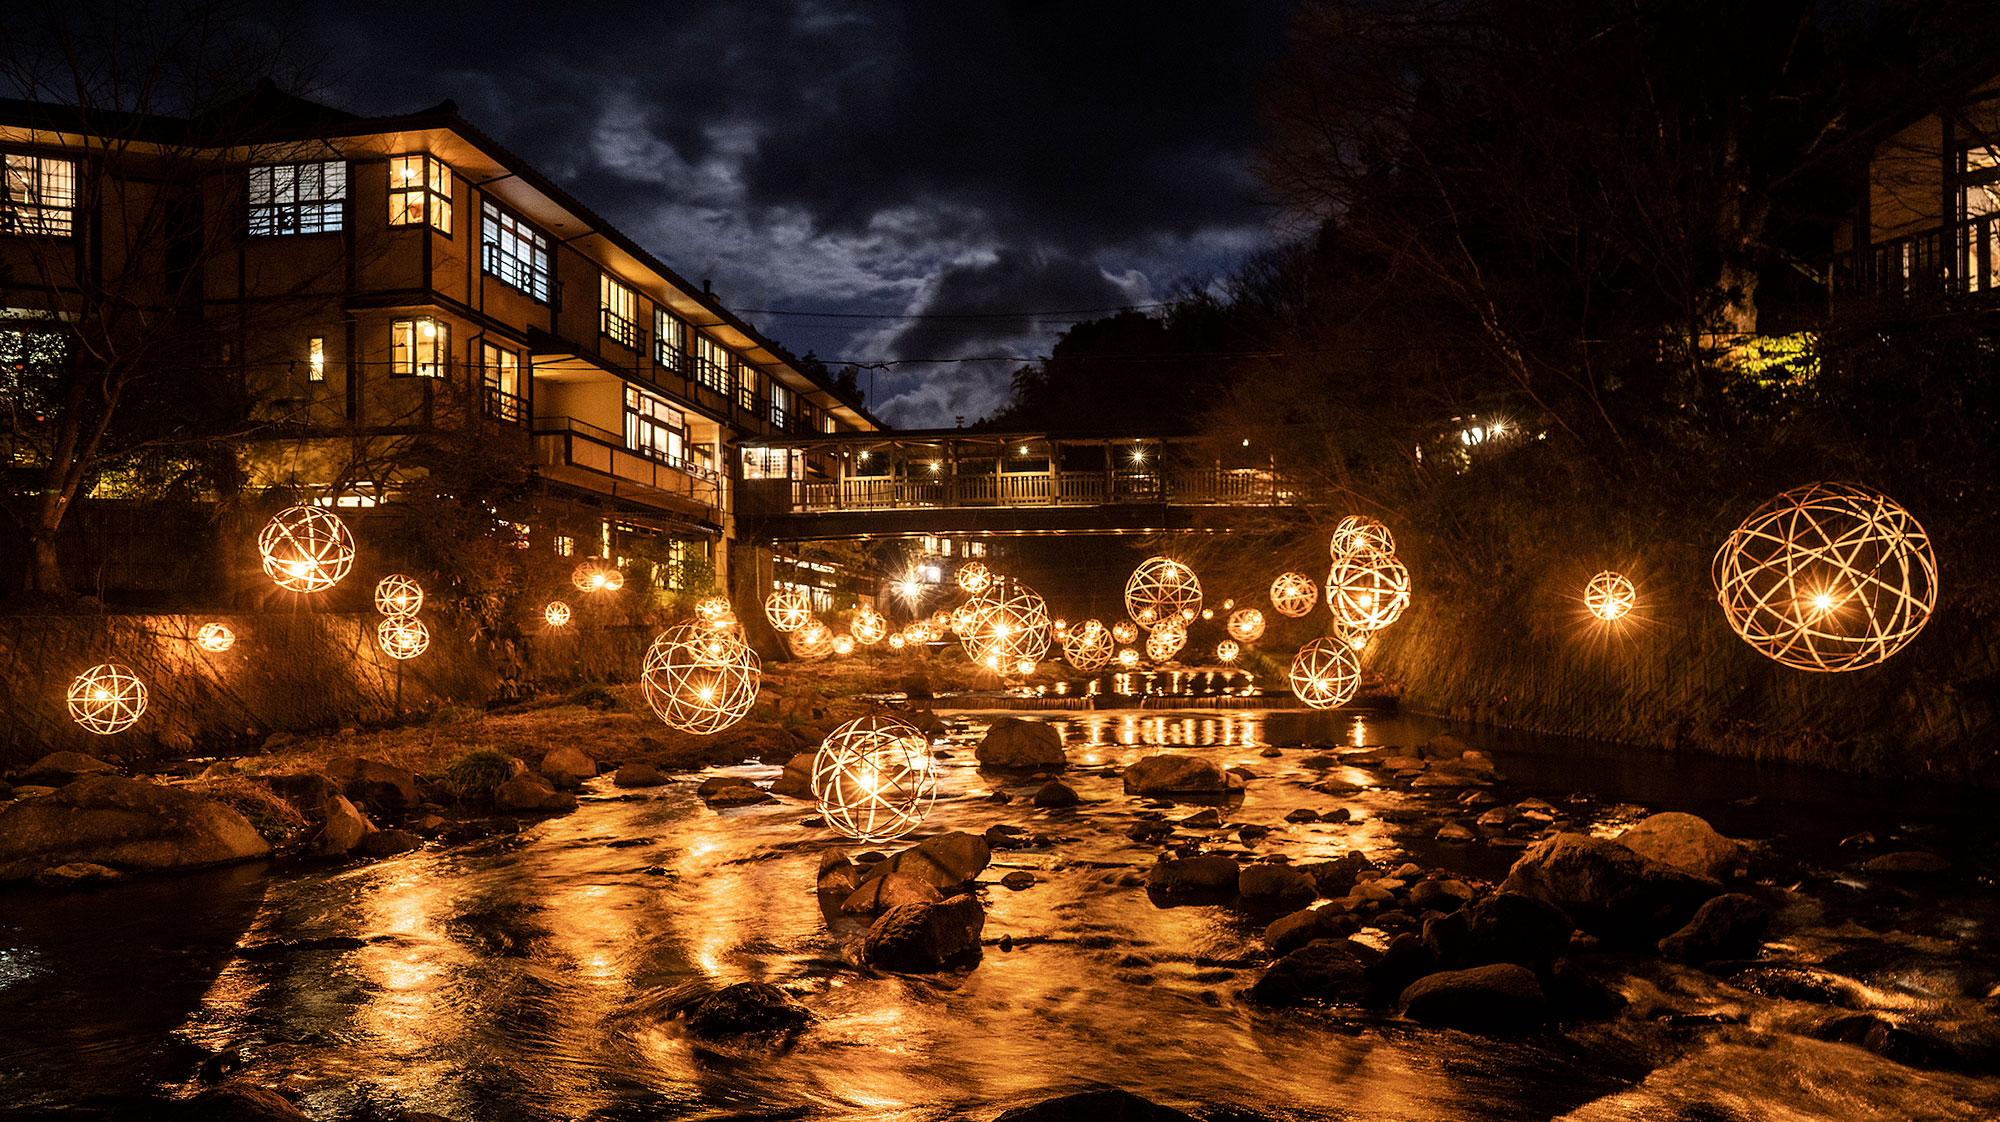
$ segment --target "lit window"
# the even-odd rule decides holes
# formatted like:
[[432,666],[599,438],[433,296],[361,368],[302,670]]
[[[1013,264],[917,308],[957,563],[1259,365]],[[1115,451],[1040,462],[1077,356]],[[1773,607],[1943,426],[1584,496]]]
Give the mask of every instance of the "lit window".
[[732,356],[718,343],[707,335],[697,333],[694,342],[694,375],[701,384],[718,393],[727,394]]
[[663,399],[628,386],[625,392],[625,420],[627,444],[634,450],[676,466],[684,466],[688,440],[683,413]]
[[574,537],[563,535],[555,535],[553,540],[555,553],[559,556],[574,556],[576,544]]
[[839,426],[836,418],[830,412],[823,415],[822,432],[829,434],[837,433]]
[[655,321],[655,358],[659,365],[675,372],[685,374],[688,366],[688,325],[678,317],[662,309],[656,308]]
[[671,590],[683,590],[686,586],[686,572],[689,542],[678,539],[670,539],[667,544],[668,552],[668,560],[666,586]]
[[488,415],[504,421],[519,423],[526,420],[526,403],[520,392],[519,357],[514,351],[488,343],[482,343],[481,360]]
[[730,366],[731,380],[735,386],[739,407],[748,412],[756,412],[761,386],[759,372],[753,367],[743,363],[732,356]]
[[248,234],[255,236],[326,233],[344,230],[344,213],[347,196],[347,166],[344,160],[251,167],[248,174]]
[[312,382],[323,382],[325,378],[325,338],[316,336],[309,339],[308,354],[308,380]]
[[411,320],[396,320],[392,326],[391,374],[405,376],[442,377],[449,354],[448,325],[427,318]]
[[774,382],[770,389],[771,406],[770,419],[773,426],[781,430],[785,429],[789,423],[792,403],[792,393],[789,388]]
[[5,156],[4,186],[0,186],[0,233],[48,234],[67,235],[72,232],[76,199],[76,175],[74,161],[10,153]]
[[391,225],[427,225],[445,234],[452,233],[450,168],[441,161],[424,154],[391,156],[389,201]]
[[614,280],[607,274],[601,274],[602,333],[626,347],[635,347],[637,340],[636,311],[636,297],[633,290]]
[[744,478],[749,480],[797,478],[798,458],[791,455],[790,450],[779,448],[743,447],[742,452]]
[[549,302],[552,272],[549,240],[546,236],[488,199],[482,206],[482,258],[484,272],[543,303]]

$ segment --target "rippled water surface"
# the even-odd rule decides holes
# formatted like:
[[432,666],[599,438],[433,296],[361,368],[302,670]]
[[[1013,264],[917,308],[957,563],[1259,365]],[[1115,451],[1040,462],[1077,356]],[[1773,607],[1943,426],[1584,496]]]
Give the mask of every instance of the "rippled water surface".
[[[230,868],[69,895],[0,895],[0,1102],[31,1107],[192,1083],[201,1064],[242,1063],[242,1077],[297,1092],[315,1117],[346,1118],[371,1108],[428,1110],[464,1122],[729,1116],[853,1119],[987,1118],[1007,1106],[1102,1082],[1169,1102],[1232,1104],[1282,1119],[1986,1119],[2000,1114],[2000,1083],[1974,1075],[1922,1071],[1802,1035],[1813,1008],[1749,995],[1703,973],[1634,959],[1621,986],[1634,1006],[1618,1020],[1524,1041],[1492,1041],[1354,1013],[1265,1012],[1237,996],[1261,973],[1264,914],[1218,905],[1163,906],[1119,880],[1150,866],[1155,852],[1124,837],[1141,805],[1100,772],[1162,748],[1194,751],[1258,774],[1226,818],[1275,828],[1254,850],[1308,860],[1353,849],[1482,877],[1502,876],[1515,850],[1430,842],[1437,820],[1390,821],[1439,800],[1385,788],[1337,800],[1310,791],[1303,744],[1415,744],[1443,726],[1438,721],[1275,712],[1145,712],[1049,714],[1066,732],[1082,809],[1050,812],[986,801],[991,790],[1032,791],[971,766],[981,717],[958,720],[934,828],[974,830],[1009,822],[1055,836],[1049,847],[998,853],[982,887],[988,945],[976,970],[922,979],[858,970],[844,951],[862,925],[824,917],[813,886],[828,834],[799,824],[812,810],[792,801],[715,813],[694,797],[694,780],[626,794],[598,779],[579,811],[506,836],[345,867]],[[1992,981],[1995,905],[1982,877],[1968,871],[1916,893],[1854,877],[1836,841],[1862,828],[1946,848],[1977,869],[1992,868],[1993,828],[1980,800],[1919,791],[1887,800],[1868,784],[1820,775],[1457,729],[1494,753],[1515,797],[1592,792],[1595,829],[1649,809],[1687,809],[1804,858],[1804,920],[1785,951],[1843,967],[1875,1002],[1973,1016]],[[788,1051],[693,1042],[666,1011],[686,988],[752,978],[785,986],[821,1019]],[[1351,807],[1353,823],[1287,826],[1288,809]],[[1012,868],[1035,870],[1039,883],[1018,893],[996,883]],[[1351,782],[1378,782],[1372,772],[1334,769]],[[776,768],[730,769],[763,780]]]

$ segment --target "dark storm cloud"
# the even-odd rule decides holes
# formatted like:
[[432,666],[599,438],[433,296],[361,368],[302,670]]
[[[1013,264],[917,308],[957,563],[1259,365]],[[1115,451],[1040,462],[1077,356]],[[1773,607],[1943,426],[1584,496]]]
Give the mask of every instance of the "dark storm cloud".
[[[405,112],[445,99],[692,279],[710,278],[732,307],[912,313],[1109,307],[1153,301],[1175,283],[1222,273],[1267,239],[1263,198],[1250,171],[1254,78],[1279,51],[1289,3],[867,3],[825,0],[642,5],[455,4],[425,6],[361,0],[310,8],[298,25],[329,62],[328,100],[365,113]],[[751,315],[766,332],[799,353],[881,360],[958,353],[1045,354],[1062,322],[986,321],[849,322]],[[898,367],[876,375],[876,405],[895,423],[931,424],[984,415],[1003,401],[1010,367]]]

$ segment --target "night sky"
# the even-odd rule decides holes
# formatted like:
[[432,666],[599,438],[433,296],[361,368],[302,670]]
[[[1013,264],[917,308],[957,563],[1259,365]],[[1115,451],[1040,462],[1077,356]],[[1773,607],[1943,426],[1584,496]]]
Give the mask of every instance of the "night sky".
[[[285,32],[325,58],[318,99],[370,116],[413,111],[451,97],[469,120],[536,165],[692,281],[711,280],[723,302],[795,353],[858,360],[1042,355],[1076,315],[1027,318],[993,312],[1105,309],[1157,303],[1181,285],[1209,283],[1278,235],[1279,222],[1255,175],[1255,84],[1282,50],[1289,3],[873,3],[827,0],[630,5],[488,3],[427,5],[416,21],[407,2],[310,3]],[[967,364],[899,366],[874,374],[875,411],[902,428],[972,422],[1001,404],[1017,360]],[[771,311],[985,314],[959,319],[838,319],[775,314]]]

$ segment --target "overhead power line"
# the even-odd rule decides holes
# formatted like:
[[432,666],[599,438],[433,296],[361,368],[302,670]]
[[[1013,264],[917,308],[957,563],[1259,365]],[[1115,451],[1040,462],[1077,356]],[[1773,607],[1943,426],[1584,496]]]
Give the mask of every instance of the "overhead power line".
[[1024,319],[1046,317],[1101,314],[1154,309],[1170,306],[1169,301],[1096,308],[991,312],[859,313],[769,309],[732,309],[739,315],[763,315],[811,318],[893,320],[958,319]]

